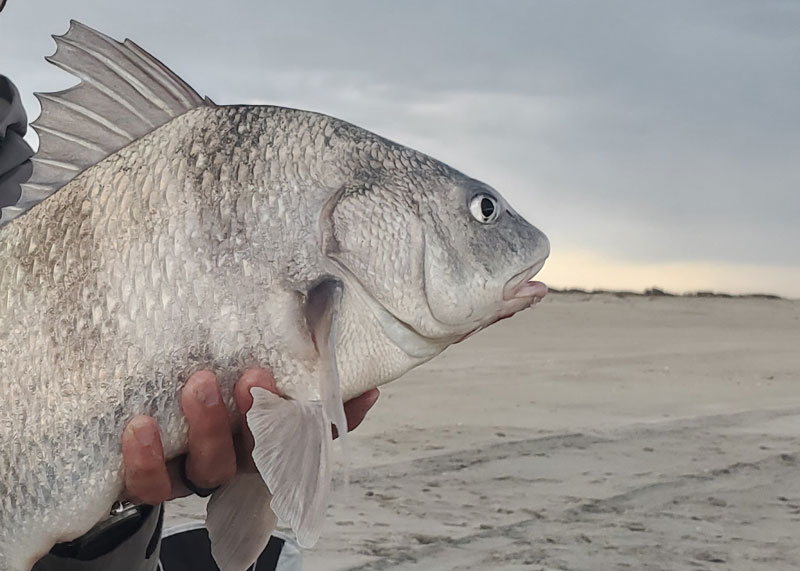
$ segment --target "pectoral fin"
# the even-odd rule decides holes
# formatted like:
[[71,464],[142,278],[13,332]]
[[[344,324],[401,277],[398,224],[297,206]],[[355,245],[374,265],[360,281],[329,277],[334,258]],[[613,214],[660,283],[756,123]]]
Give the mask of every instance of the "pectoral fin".
[[348,453],[347,422],[344,410],[336,356],[337,336],[337,323],[343,291],[343,286],[341,282],[332,278],[319,284],[308,293],[306,305],[306,319],[309,329],[312,333],[319,355],[322,373],[321,377],[320,392],[323,408],[323,412],[330,423],[336,426],[345,459],[346,467],[349,460]]
[[207,506],[206,525],[211,543],[212,554],[219,568],[223,571],[246,571],[264,550],[277,523],[277,519],[270,507],[270,493],[261,476],[256,473],[240,473],[231,481],[213,494]]
[[273,494],[271,505],[275,514],[295,531],[299,544],[305,547],[313,546],[319,537],[330,494],[331,480],[331,454],[332,438],[330,424],[325,418],[320,402],[304,403],[281,398],[268,391],[255,387],[251,392],[254,399],[253,406],[247,415],[248,425],[254,435],[255,443],[253,458],[258,469]]
[[311,547],[319,538],[330,496],[332,472],[332,424],[336,426],[342,438],[346,437],[347,427],[342,400],[335,354],[336,336],[336,323],[342,291],[341,282],[329,280],[320,284],[309,292],[306,304],[306,322],[317,347],[320,359],[320,400],[308,402],[284,399],[263,389],[255,388],[250,391],[255,402],[247,415],[248,425],[254,436],[255,443],[253,458],[259,471],[273,495],[271,505],[275,514],[295,531],[299,544],[305,547]]

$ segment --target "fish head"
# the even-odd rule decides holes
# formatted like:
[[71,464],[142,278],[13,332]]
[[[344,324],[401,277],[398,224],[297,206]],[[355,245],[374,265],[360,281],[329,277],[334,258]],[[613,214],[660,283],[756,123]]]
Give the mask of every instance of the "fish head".
[[[512,209],[496,190],[423,155],[416,168],[364,173],[358,181],[345,184],[332,204],[326,252],[348,275],[370,302],[376,301],[386,330],[393,329],[399,338],[411,335],[443,345],[456,342],[485,327],[532,305],[548,293],[545,284],[531,280],[544,264],[550,250],[548,238]],[[390,164],[414,166],[414,161],[404,155]]]
[[547,294],[547,286],[532,279],[542,268],[550,252],[550,243],[545,234],[529,223],[511,207],[499,192],[482,182],[464,177],[440,187],[427,195],[425,211],[425,294],[430,313],[438,324],[444,324],[455,334],[464,337],[536,303]]

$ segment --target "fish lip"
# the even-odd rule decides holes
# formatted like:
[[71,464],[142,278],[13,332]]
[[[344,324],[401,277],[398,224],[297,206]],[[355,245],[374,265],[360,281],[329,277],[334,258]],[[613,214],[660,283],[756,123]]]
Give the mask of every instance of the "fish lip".
[[530,299],[537,301],[543,298],[548,292],[548,288],[544,283],[536,281],[530,281],[543,267],[547,258],[545,258],[520,272],[508,280],[503,289],[503,298],[506,302],[518,299]]
[[453,343],[459,343],[485,328],[497,322],[510,317],[518,312],[539,302],[548,292],[548,288],[544,283],[536,281],[530,281],[543,267],[547,258],[546,257],[518,273],[508,280],[503,289],[503,301],[497,313],[491,320],[476,327],[456,339]]
[[456,339],[453,343],[459,343],[492,324],[512,316],[518,312],[540,302],[548,292],[547,286],[542,282],[530,280],[543,268],[547,257],[520,272],[507,281],[503,290],[503,301],[497,313],[491,320],[476,327]]

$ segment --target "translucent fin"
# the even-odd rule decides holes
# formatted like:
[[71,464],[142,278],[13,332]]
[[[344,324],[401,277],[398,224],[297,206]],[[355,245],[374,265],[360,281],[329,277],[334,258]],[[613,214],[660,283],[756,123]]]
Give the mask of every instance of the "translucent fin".
[[278,520],[270,507],[270,492],[258,473],[240,473],[230,482],[212,495],[207,506],[206,526],[210,537],[212,554],[221,571],[244,571],[249,568],[265,548]]
[[255,387],[251,391],[254,400],[253,405],[247,415],[247,422],[254,436],[255,443],[253,458],[260,473],[273,495],[271,505],[275,514],[295,531],[299,544],[305,547],[312,547],[319,538],[330,494],[331,480],[331,454],[332,440],[331,425],[326,419],[320,402],[302,402],[284,399],[266,390]]
[[34,160],[34,170],[29,184],[25,184],[17,208],[24,211],[66,184],[79,173],[176,117],[192,109],[209,103],[159,61],[130,40],[121,43],[73,20],[69,30],[64,36],[54,36],[58,49],[47,61],[79,78],[80,84],[61,92],[36,94],[42,108],[40,117],[32,124],[39,136],[40,145]]
[[319,401],[305,402],[283,399],[263,389],[252,388],[254,403],[246,417],[255,441],[253,457],[258,468],[273,495],[272,507],[276,515],[291,526],[301,546],[311,547],[319,538],[329,500],[332,476],[332,425],[336,426],[344,447],[347,436],[347,425],[342,399],[335,353],[338,311],[343,289],[341,282],[332,278],[315,286],[306,296],[305,313],[306,322],[319,354],[320,376]]
[[336,427],[344,458],[345,472],[345,481],[349,481],[349,452],[346,415],[344,410],[336,356],[336,323],[344,285],[338,280],[331,278],[319,284],[308,293],[306,304],[306,322],[311,332],[319,354],[321,368],[320,393],[324,414],[327,420]]

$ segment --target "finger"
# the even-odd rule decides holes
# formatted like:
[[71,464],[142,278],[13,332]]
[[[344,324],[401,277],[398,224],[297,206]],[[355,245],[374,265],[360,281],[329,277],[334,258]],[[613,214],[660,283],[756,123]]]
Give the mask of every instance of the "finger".
[[188,422],[188,453],[186,461],[186,476],[196,488],[213,488],[228,482],[236,474],[236,458],[227,409],[222,399],[216,376],[208,371],[200,371],[191,376],[181,392],[181,406]]
[[265,369],[257,368],[246,370],[242,375],[236,384],[234,390],[234,396],[236,404],[243,416],[252,407],[253,399],[250,391],[254,387],[260,387],[279,395],[275,379],[271,372]]
[[[344,409],[347,420],[348,432],[354,430],[364,419],[367,413],[374,405],[380,395],[379,390],[376,388],[368,391],[359,396],[352,399],[344,404]],[[334,438],[338,436],[338,432],[334,426]]]
[[170,497],[171,485],[164,458],[163,449],[158,427],[154,419],[146,416],[138,416],[129,422],[123,434],[122,441],[122,448],[125,477],[125,495],[134,502],[156,505],[165,501]]
[[252,453],[254,446],[253,436],[246,423],[246,414],[252,406],[253,400],[251,389],[255,387],[259,387],[279,395],[274,376],[267,369],[250,369],[245,371],[234,387],[234,399],[241,414],[241,431],[235,439],[239,469],[245,471],[255,471],[255,466],[252,460]]

